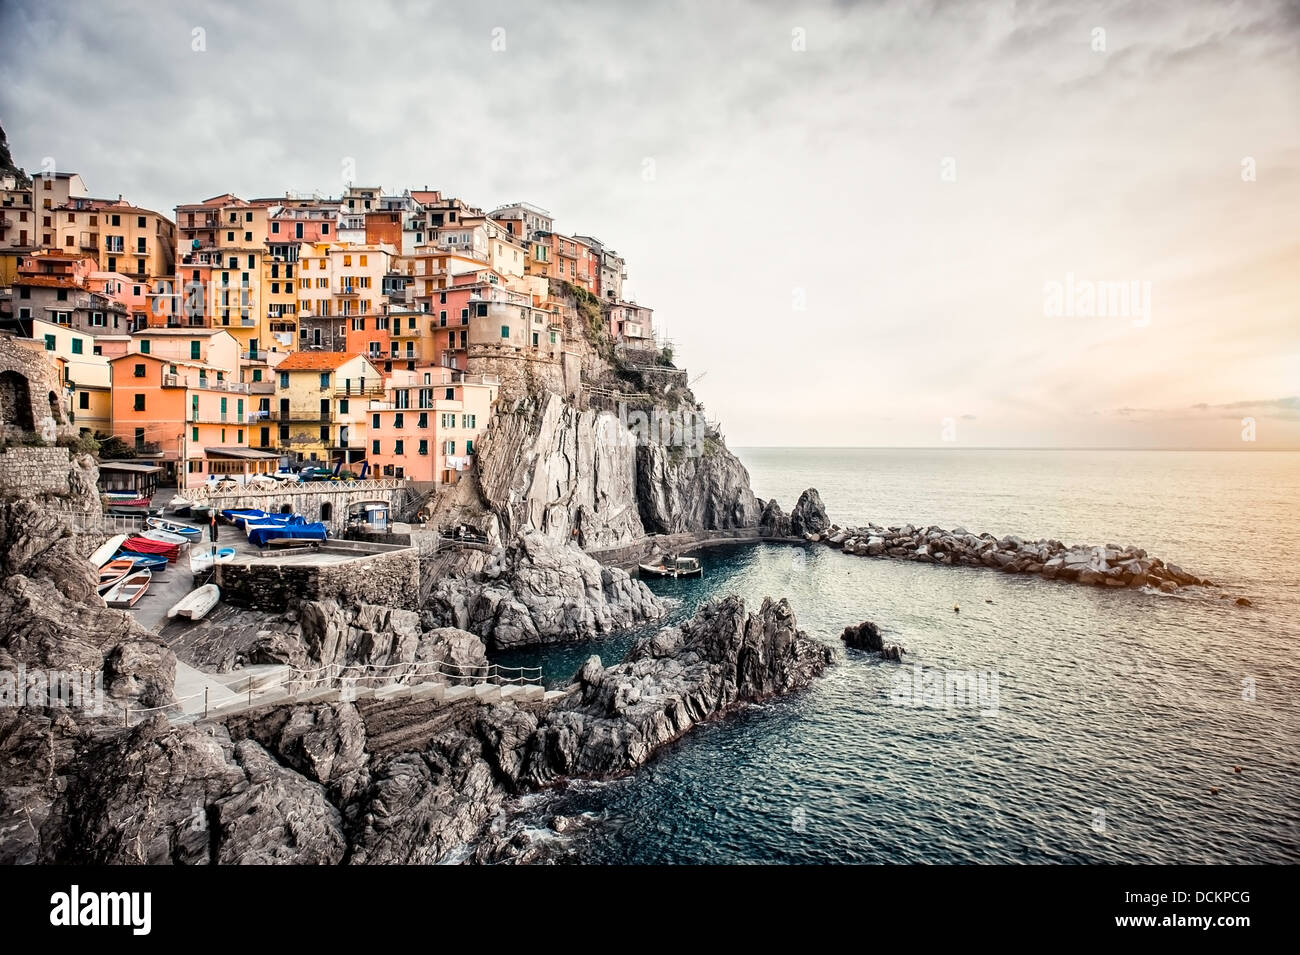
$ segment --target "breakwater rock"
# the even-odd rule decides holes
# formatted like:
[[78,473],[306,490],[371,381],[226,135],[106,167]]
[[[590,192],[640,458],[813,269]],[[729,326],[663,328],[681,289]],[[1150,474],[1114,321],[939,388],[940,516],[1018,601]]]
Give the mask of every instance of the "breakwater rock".
[[901,645],[885,645],[880,629],[874,622],[865,621],[860,624],[847,626],[840,637],[848,648],[878,653],[881,658],[900,662],[905,650]]

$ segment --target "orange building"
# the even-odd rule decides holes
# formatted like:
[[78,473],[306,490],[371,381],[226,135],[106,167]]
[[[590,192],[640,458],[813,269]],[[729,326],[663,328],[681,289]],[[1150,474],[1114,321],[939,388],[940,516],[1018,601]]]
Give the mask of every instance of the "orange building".
[[189,487],[206,482],[206,449],[247,446],[249,399],[245,384],[228,380],[224,371],[199,362],[179,361],[152,354],[132,352],[109,360],[113,380],[112,405],[113,434],[134,446],[137,456],[156,458],[179,486]]

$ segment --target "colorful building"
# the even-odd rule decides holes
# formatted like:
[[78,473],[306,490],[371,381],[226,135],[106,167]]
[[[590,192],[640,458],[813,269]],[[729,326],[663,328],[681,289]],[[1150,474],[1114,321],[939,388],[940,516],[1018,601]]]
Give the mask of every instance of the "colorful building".
[[352,464],[365,458],[366,403],[372,399],[381,399],[384,394],[382,373],[362,355],[343,352],[321,351],[298,351],[284,358],[276,367],[276,402],[271,418],[278,427],[280,450],[298,463],[321,462]]
[[499,381],[491,376],[471,375],[440,366],[421,366],[412,371],[396,371],[387,381],[384,398],[370,401],[368,411],[368,460],[376,475],[445,484],[454,483],[472,463],[479,437],[486,426],[499,390]]

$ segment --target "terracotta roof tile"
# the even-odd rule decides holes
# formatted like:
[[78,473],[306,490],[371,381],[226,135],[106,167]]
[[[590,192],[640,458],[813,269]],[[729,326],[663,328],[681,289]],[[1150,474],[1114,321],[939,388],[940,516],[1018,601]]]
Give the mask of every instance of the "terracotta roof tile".
[[360,353],[335,352],[331,351],[298,351],[289,355],[275,367],[277,371],[312,370],[334,370],[351,360],[358,357],[362,357]]

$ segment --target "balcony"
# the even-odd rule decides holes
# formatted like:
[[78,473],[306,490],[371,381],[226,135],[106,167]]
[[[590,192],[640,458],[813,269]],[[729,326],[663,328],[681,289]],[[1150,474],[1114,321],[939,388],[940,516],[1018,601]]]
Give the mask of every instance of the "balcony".
[[336,398],[355,398],[359,399],[382,398],[386,392],[382,384],[377,384],[364,387],[340,388],[335,388],[333,393]]
[[179,375],[164,374],[162,378],[162,386],[166,388],[195,388],[212,391],[225,392],[236,394],[249,394],[249,389],[247,384],[239,382],[212,381],[202,377],[196,382],[187,380]]
[[335,294],[341,297],[359,297],[361,290],[358,286],[346,285],[340,288]]
[[287,419],[280,417],[275,420],[308,423],[328,423],[334,420],[334,412],[324,411],[311,411],[304,409],[291,409]]

